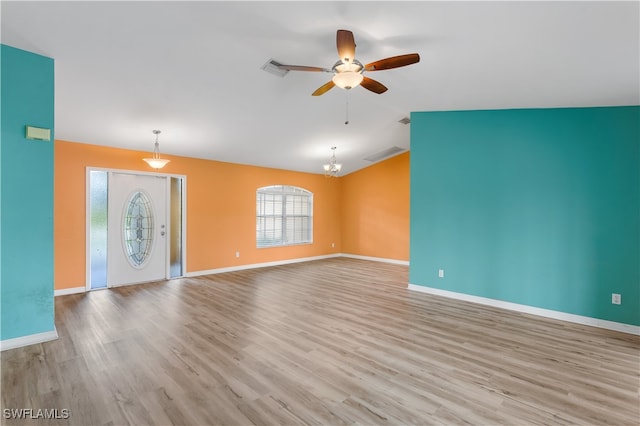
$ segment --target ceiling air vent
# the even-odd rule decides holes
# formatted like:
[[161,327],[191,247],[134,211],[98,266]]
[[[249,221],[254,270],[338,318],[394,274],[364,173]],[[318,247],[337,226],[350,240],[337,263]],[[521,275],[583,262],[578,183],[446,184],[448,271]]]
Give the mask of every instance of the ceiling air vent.
[[260,68],[267,72],[275,75],[280,77],[284,77],[289,71],[289,70],[278,68],[282,64],[278,62],[273,59],[268,60],[265,64]]
[[410,123],[410,119],[409,117],[405,117],[401,119],[398,122],[402,124],[405,124],[406,125]]
[[405,150],[396,146],[394,146],[389,148],[382,151],[376,153],[364,158],[364,160],[372,162],[376,162],[380,160],[384,159],[399,153],[405,151]]

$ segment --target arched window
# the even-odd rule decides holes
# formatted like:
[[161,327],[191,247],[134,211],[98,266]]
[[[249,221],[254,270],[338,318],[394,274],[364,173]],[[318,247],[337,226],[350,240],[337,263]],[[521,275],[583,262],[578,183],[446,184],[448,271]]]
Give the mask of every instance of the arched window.
[[303,244],[309,244],[313,242],[313,193],[299,187],[279,185],[257,188],[256,197],[256,244],[258,248]]

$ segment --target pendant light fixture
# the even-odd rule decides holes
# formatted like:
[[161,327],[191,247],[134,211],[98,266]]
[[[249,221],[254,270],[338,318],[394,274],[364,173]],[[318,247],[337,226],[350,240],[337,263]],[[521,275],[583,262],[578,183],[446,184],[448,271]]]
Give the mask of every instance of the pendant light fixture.
[[144,161],[148,163],[151,167],[155,169],[160,169],[162,168],[171,161],[167,159],[161,159],[160,156],[159,148],[158,135],[162,132],[159,130],[152,130],[156,137],[153,154],[152,158],[143,158]]
[[342,167],[342,164],[338,164],[336,159],[335,152],[336,148],[335,146],[331,148],[333,153],[330,159],[329,163],[324,165],[324,173],[325,177],[338,177]]

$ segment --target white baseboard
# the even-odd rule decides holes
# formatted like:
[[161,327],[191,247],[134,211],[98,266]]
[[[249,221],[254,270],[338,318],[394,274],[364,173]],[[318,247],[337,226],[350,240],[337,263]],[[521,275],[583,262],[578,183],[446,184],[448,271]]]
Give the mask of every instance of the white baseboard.
[[69,288],[54,290],[54,296],[60,296],[74,294],[87,292],[85,287],[75,287],[73,288]]
[[0,341],[0,351],[4,351],[7,350],[31,345],[45,342],[55,340],[59,337],[56,329],[54,327],[54,330],[46,332],[29,335]]
[[351,258],[355,259],[372,261],[379,262],[395,264],[409,266],[409,261],[399,260],[395,259],[385,258],[366,256],[357,255],[345,253],[340,254],[341,257]]
[[575,323],[602,328],[636,335],[640,335],[640,327],[632,325],[594,318],[541,308],[477,296],[413,284],[409,284],[407,289],[411,290],[455,299],[519,312]]
[[331,255],[326,255],[302,258],[298,258],[278,261],[250,264],[228,267],[207,270],[187,272],[184,277],[193,277],[230,272],[259,268],[305,262],[338,257],[342,256],[339,254],[329,254]]

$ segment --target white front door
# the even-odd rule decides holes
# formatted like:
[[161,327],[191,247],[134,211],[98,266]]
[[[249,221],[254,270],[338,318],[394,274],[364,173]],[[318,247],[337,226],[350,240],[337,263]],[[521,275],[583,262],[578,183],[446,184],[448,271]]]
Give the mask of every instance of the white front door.
[[167,178],[163,176],[140,175],[119,173],[110,173],[108,189],[108,230],[107,283],[109,287],[161,280],[167,278],[167,205]]

